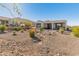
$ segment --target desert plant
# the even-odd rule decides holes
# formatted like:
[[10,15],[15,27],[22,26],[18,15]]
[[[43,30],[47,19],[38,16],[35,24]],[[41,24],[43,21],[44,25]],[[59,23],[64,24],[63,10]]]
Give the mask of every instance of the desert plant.
[[13,27],[14,32],[15,31],[19,31],[22,30],[22,27]]
[[66,31],[72,32],[72,27],[71,26],[67,26],[66,29]]
[[31,38],[34,38],[35,36],[35,28],[31,28],[29,31],[29,34]]
[[26,28],[29,29],[33,26],[32,22],[26,21],[28,22],[24,22]]
[[22,29],[21,32],[22,33],[25,31]]
[[7,28],[5,25],[0,25],[0,32],[4,32]]
[[32,26],[32,22],[25,22],[23,23],[27,26]]
[[76,27],[72,27],[72,31],[73,35],[76,35],[74,36],[79,37],[79,26],[74,26]]
[[42,26],[40,29],[40,32],[43,32],[44,30],[44,28]]
[[13,31],[13,36],[16,36],[17,35],[15,31]]
[[33,38],[35,37],[35,32],[31,30],[29,32],[30,37]]
[[65,29],[62,27],[60,27],[59,31],[62,35],[64,33]]

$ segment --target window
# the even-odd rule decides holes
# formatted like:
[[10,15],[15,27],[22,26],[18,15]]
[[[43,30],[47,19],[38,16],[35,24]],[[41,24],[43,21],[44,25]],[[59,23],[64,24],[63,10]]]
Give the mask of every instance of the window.
[[42,27],[41,26],[41,23],[37,23],[36,26],[38,28]]

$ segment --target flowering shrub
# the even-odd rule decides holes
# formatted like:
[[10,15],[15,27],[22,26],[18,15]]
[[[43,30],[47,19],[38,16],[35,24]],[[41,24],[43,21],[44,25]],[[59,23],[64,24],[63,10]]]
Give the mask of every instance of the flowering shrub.
[[31,28],[29,31],[29,34],[31,38],[34,38],[35,36],[35,31],[36,33],[35,28]]

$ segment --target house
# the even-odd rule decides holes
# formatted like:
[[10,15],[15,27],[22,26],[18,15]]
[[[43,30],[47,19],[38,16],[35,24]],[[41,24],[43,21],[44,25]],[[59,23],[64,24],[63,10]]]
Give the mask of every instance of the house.
[[5,25],[9,24],[9,21],[7,21],[11,19],[7,17],[0,16],[0,24]]
[[23,23],[28,22],[33,23],[33,22],[27,19],[21,18],[16,17],[18,18],[12,18],[0,16],[0,24],[4,25],[13,26],[17,26],[21,24],[25,24]]
[[35,28],[39,28],[42,27],[46,29],[50,29],[57,30],[61,27],[64,27],[65,29],[66,25],[66,20],[59,20],[51,21],[53,20],[49,20],[45,21],[37,21],[35,26],[37,27]]

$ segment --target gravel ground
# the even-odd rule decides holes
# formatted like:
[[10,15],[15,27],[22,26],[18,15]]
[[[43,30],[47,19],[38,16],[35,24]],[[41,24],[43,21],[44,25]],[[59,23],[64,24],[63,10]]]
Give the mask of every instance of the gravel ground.
[[25,33],[17,32],[17,35],[15,36],[12,35],[12,32],[3,34],[0,34],[0,55],[3,56],[28,56],[26,55],[31,56],[78,56],[79,54],[79,38],[77,38],[68,34],[61,34],[55,31],[49,30],[51,31],[45,30],[44,32],[40,34],[41,33],[37,33],[36,36],[37,38],[41,40],[41,41],[35,43],[31,40],[33,39],[29,37],[29,35],[28,31],[23,32]]

